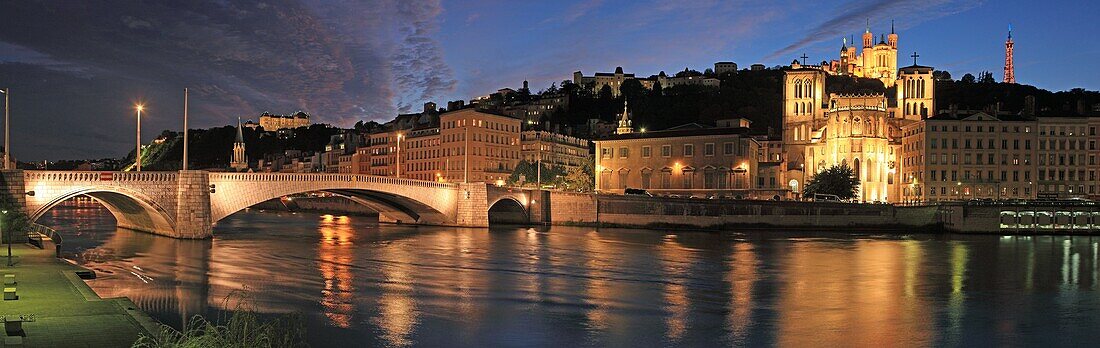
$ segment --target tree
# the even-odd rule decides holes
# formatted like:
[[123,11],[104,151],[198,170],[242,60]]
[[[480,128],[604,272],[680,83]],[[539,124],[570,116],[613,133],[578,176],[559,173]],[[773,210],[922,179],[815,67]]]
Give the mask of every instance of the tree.
[[[25,236],[26,232],[29,228],[30,220],[26,214],[23,206],[7,190],[0,193],[0,209],[6,212],[0,215],[0,223],[3,229],[0,229],[4,234],[0,239],[9,244],[15,240],[8,240],[8,236]],[[0,183],[7,187],[8,183],[4,178],[0,178]]]
[[961,78],[960,82],[965,83],[974,83],[977,81],[976,80],[975,76],[969,73],[967,73]]
[[937,71],[933,71],[933,76],[935,80],[940,81],[948,81],[952,80],[952,76],[951,76],[950,72],[946,71],[936,70]]
[[985,84],[991,84],[996,82],[991,72],[987,71],[984,71],[979,74],[978,82]]
[[[512,186],[521,186],[530,183],[534,183],[539,180],[539,175],[537,162],[530,162],[525,160],[519,162],[514,169],[512,174],[508,178],[507,183]],[[564,168],[560,166],[553,166],[542,162],[541,181],[543,185],[548,184],[557,185],[561,183],[562,177],[566,174]]]
[[808,198],[814,194],[826,194],[835,195],[844,200],[854,198],[860,186],[860,183],[853,170],[845,164],[830,167],[825,169],[811,177],[805,187],[804,193]]
[[581,163],[581,165],[569,171],[563,179],[562,188],[566,190],[582,192],[591,192],[594,188],[594,166],[593,159],[589,158]]
[[620,87],[620,94],[624,97],[629,101],[638,101],[647,91],[640,81],[636,79],[630,79],[623,82]]

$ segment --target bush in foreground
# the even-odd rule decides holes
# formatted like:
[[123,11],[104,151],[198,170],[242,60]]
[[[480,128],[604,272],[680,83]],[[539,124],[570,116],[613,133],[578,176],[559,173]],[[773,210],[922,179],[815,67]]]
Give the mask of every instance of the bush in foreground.
[[[131,346],[137,348],[230,347],[252,348],[257,347],[307,347],[305,340],[305,331],[300,314],[283,315],[271,320],[263,320],[246,301],[241,300],[237,304],[229,317],[213,323],[198,315],[190,319],[182,332],[163,324],[159,331],[152,336],[143,335]],[[226,300],[227,305],[234,296],[231,295]]]

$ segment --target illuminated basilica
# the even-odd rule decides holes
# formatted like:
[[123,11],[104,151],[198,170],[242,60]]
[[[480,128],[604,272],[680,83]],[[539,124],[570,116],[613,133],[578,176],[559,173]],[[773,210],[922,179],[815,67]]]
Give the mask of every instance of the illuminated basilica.
[[[787,172],[792,190],[800,191],[804,181],[823,169],[844,163],[857,173],[861,184],[857,199],[867,202],[897,202],[903,185],[896,176],[901,173],[902,127],[936,114],[933,68],[915,65],[897,69],[897,35],[892,32],[887,40],[871,46],[872,35],[869,29],[864,35],[864,52],[856,57],[854,48],[845,47],[840,60],[821,66],[803,66],[796,61],[784,74],[783,141]],[[888,90],[896,93],[857,95],[826,93],[825,80],[828,74],[880,79]]]

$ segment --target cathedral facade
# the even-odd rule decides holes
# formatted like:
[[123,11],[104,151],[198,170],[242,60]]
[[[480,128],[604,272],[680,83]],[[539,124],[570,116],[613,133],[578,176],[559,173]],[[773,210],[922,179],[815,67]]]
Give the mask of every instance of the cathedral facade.
[[[814,174],[832,166],[846,165],[854,170],[861,184],[856,200],[867,202],[894,202],[900,200],[902,184],[898,177],[902,171],[902,128],[935,114],[933,68],[914,65],[887,73],[881,71],[882,67],[875,66],[875,77],[884,83],[887,90],[894,89],[897,93],[852,95],[846,94],[826,93],[825,78],[832,67],[804,66],[793,64],[784,74],[783,143],[788,178],[793,189],[801,188],[804,184],[796,179],[808,180]],[[897,62],[890,60],[884,60],[887,66]]]

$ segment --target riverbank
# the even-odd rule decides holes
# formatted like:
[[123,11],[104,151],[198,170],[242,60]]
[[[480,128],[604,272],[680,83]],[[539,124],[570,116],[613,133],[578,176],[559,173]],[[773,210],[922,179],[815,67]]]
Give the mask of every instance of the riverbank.
[[136,305],[126,298],[101,298],[76,275],[76,271],[85,269],[56,258],[52,249],[44,250],[25,244],[13,244],[14,267],[3,267],[3,274],[15,274],[18,300],[5,300],[0,308],[0,315],[10,318],[22,315],[32,315],[34,320],[22,323],[23,337],[5,337],[3,347],[14,346],[20,341],[23,347],[128,347],[142,334],[148,334],[158,328],[159,324],[149,316],[137,309]]

